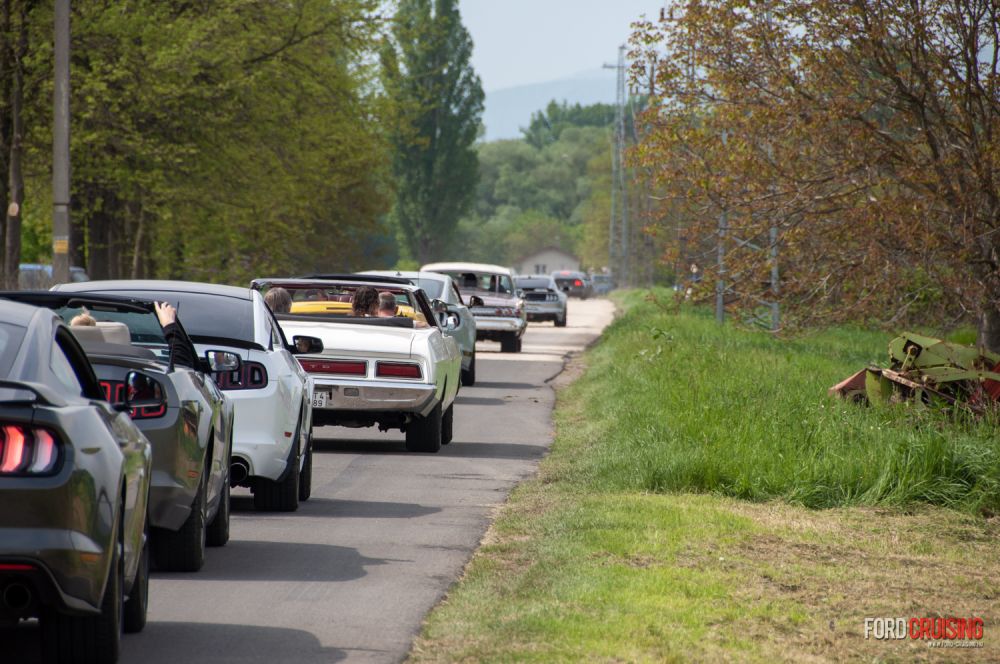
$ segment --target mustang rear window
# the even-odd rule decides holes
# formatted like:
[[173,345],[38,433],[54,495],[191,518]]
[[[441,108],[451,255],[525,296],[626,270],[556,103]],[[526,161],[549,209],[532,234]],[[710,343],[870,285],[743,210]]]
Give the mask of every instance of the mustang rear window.
[[9,376],[10,367],[21,345],[26,328],[8,323],[0,323],[0,375],[5,376]]
[[193,336],[233,339],[254,343],[253,308],[251,300],[203,293],[185,293],[149,290],[151,291],[122,291],[115,294],[129,295],[141,299],[161,302],[166,301],[177,307],[178,318],[189,335]]

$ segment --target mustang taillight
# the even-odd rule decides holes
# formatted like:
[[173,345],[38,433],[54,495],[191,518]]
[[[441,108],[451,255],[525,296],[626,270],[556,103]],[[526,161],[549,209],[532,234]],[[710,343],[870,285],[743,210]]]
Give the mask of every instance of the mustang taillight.
[[233,390],[264,389],[268,384],[268,374],[264,365],[256,362],[243,361],[238,371],[226,372],[216,372],[213,376],[219,388],[223,390]]
[[[112,404],[121,403],[125,400],[125,383],[122,381],[101,380],[100,383],[106,399]],[[166,404],[158,406],[144,407],[131,409],[130,416],[133,420],[150,419],[162,417],[167,413]]]
[[387,378],[399,378],[418,379],[422,378],[422,373],[420,365],[411,363],[387,362],[378,362],[376,365],[376,376]]
[[54,434],[43,428],[18,425],[1,425],[0,430],[0,475],[26,476],[51,474],[57,469],[61,456],[60,446]]
[[334,374],[338,375],[359,376],[367,376],[367,361],[339,360],[299,359],[299,361],[304,370],[309,373]]
[[574,281],[574,286],[579,287],[583,285],[582,281],[578,279],[577,279],[575,280]]

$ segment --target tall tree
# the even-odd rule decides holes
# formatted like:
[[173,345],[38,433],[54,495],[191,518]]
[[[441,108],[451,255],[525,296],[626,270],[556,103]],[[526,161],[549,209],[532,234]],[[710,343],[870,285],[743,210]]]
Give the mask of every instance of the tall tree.
[[403,233],[411,258],[424,262],[442,257],[460,218],[471,206],[478,178],[478,160],[473,145],[479,130],[484,97],[479,77],[471,67],[472,40],[461,21],[457,0],[401,0],[389,38],[381,52],[383,86],[393,107],[394,119],[389,135],[394,150],[392,167],[397,189],[393,215]]

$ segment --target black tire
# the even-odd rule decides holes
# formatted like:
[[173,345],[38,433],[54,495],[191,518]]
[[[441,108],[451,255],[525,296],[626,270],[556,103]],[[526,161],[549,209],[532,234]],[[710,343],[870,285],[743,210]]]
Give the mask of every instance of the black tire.
[[112,664],[119,660],[123,622],[123,568],[121,536],[114,545],[114,552],[99,615],[78,616],[62,614],[53,610],[47,611],[40,622],[42,641],[45,661],[60,664]]
[[153,529],[153,557],[158,570],[176,572],[194,572],[200,570],[204,563],[207,538],[206,500],[208,463],[206,462],[199,487],[188,518],[179,530],[175,531],[159,528]]
[[313,461],[312,436],[311,433],[307,440],[306,455],[302,467],[301,474],[299,480],[299,501],[302,502],[308,501],[311,496],[312,473]]
[[298,446],[300,438],[301,418],[293,439],[296,443],[290,448],[286,475],[281,481],[274,481],[261,477],[255,478],[253,492],[254,506],[257,511],[295,512],[298,508],[299,500],[300,460]]
[[555,319],[554,323],[555,327],[566,327],[567,322],[567,318],[565,314],[561,319],[559,318]]
[[501,352],[506,353],[519,352],[520,348],[520,340],[517,338],[516,333],[507,333],[501,339]]
[[148,520],[144,529],[144,541],[137,571],[123,608],[123,627],[125,633],[137,633],[143,630],[147,621],[148,600],[149,594],[150,546]]
[[442,417],[441,432],[441,445],[447,445],[452,442],[453,436],[454,408],[454,402],[444,413]]
[[523,338],[517,338],[515,344],[515,348],[514,352],[521,353],[522,349]]
[[442,439],[442,426],[443,420],[441,404],[439,402],[427,417],[415,417],[406,429],[406,449],[411,452],[437,453],[441,449]]
[[476,381],[476,356],[474,352],[468,370],[463,369],[461,372],[461,385],[469,387],[474,386]]
[[230,537],[231,491],[228,476],[223,483],[217,511],[212,521],[208,526],[206,536],[206,545],[212,547],[220,547],[226,545]]

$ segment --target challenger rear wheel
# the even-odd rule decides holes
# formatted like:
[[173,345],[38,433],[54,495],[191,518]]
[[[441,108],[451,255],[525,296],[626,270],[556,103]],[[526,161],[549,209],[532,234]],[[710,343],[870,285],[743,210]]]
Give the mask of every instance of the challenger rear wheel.
[[431,412],[425,417],[416,416],[406,429],[406,449],[411,452],[417,452],[436,453],[440,450],[442,442],[442,426],[443,422],[442,409],[440,401]]

